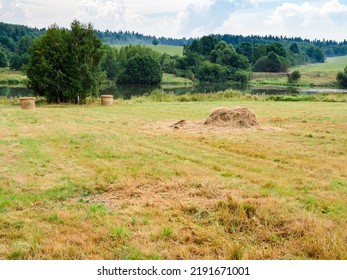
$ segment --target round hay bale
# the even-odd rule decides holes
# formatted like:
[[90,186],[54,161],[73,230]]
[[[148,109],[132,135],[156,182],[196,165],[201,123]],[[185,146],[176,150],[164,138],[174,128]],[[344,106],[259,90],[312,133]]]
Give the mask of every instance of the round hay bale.
[[23,97],[18,100],[20,100],[21,108],[23,109],[30,110],[35,109],[35,99],[36,101],[35,97]]
[[234,109],[230,108],[216,108],[210,115],[206,120],[204,124],[205,125],[220,127],[244,128],[248,128],[260,125],[259,124],[256,119],[255,114],[246,108],[238,108]]
[[111,95],[101,95],[101,105],[104,106],[111,106],[113,103],[113,96]]

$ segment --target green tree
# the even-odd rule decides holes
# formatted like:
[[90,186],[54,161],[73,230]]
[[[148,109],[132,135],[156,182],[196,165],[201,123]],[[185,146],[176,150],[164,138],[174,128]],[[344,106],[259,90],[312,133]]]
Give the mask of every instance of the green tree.
[[289,74],[289,73],[287,74],[288,82],[289,83],[296,83],[301,77],[301,73],[298,71],[297,70],[293,71],[293,72]]
[[244,56],[248,59],[250,63],[252,63],[254,59],[253,54],[253,47],[251,43],[245,42],[243,42],[237,46],[236,51],[239,54]]
[[37,95],[46,97],[49,102],[66,102],[70,101],[67,97],[65,93],[69,85],[69,80],[67,67],[69,67],[69,62],[66,55],[68,51],[66,37],[66,30],[60,28],[56,25],[52,25],[42,37],[34,41],[33,45],[30,51],[30,59],[27,71],[27,75],[29,80],[28,84],[28,88],[33,90]]
[[234,48],[223,41],[221,41],[216,45],[215,49],[211,52],[210,57],[210,62],[220,64],[225,66],[229,66],[229,70],[233,73],[238,70],[244,70],[250,68],[247,58],[237,53]]
[[55,25],[51,26],[43,36],[34,41],[33,45],[30,51],[30,60],[27,70],[27,74],[29,81],[27,86],[40,96],[46,96],[49,102],[68,102],[83,103],[88,96],[97,96],[103,76],[100,66],[103,56],[102,42],[95,35],[91,24],[85,25],[75,20],[71,25],[71,30],[62,29]]
[[101,70],[101,63],[103,59],[104,53],[101,40],[95,34],[92,24],[82,24],[76,20],[71,23],[71,31],[66,34],[68,51],[66,55],[69,61],[68,75],[69,75],[70,84],[66,91],[66,96],[68,96],[70,100],[73,100],[77,103],[83,103],[88,96],[97,96],[100,88],[103,77],[103,73]]
[[1,47],[0,49],[0,67],[7,67],[8,65],[8,60],[7,56],[5,52]]
[[265,56],[264,56],[257,60],[258,61],[254,64],[253,69],[256,72],[283,72],[287,69],[286,68],[285,62],[281,60],[279,56],[276,53],[272,52]]
[[105,45],[104,47],[105,49],[106,55],[101,65],[101,69],[105,72],[108,79],[116,79],[119,73],[118,74],[119,68],[118,55],[118,51],[117,49],[110,46]]
[[201,81],[208,82],[225,82],[231,78],[231,74],[229,68],[225,66],[207,61],[204,61],[198,69],[196,74],[197,78]]
[[312,63],[323,63],[325,61],[325,57],[322,51],[317,47],[316,47],[312,46],[314,47],[310,47],[306,50],[306,54],[309,56]]
[[336,78],[341,87],[346,88],[347,88],[347,67],[345,67],[344,72],[340,72],[338,73]]
[[162,76],[162,69],[160,63],[152,57],[148,55],[144,55],[140,56],[136,56],[128,60],[125,70],[118,78],[118,83],[125,84],[157,84],[161,82]]
[[29,62],[30,60],[30,55],[27,53],[25,53],[21,55],[16,54],[12,55],[10,59],[9,64],[11,70],[23,70]]
[[159,44],[159,41],[155,36],[152,41],[152,44],[155,46]]
[[279,56],[282,57],[286,57],[287,55],[286,49],[285,48],[281,43],[275,42],[268,45],[267,46],[267,54],[273,52]]
[[295,53],[293,54],[297,54],[301,51],[299,51],[299,48],[297,44],[298,43],[294,43],[292,44],[291,44],[290,48],[289,48],[291,52]]

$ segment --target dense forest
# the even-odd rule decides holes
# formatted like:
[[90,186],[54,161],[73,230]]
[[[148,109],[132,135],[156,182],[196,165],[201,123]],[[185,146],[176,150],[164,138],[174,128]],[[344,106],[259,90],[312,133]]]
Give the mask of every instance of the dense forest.
[[[0,67],[9,66],[13,69],[20,69],[20,67],[28,62],[28,50],[32,43],[33,39],[38,38],[48,30],[44,29],[33,28],[21,25],[0,23]],[[288,48],[295,43],[301,49],[308,49],[313,46],[319,48],[323,53],[327,57],[347,55],[347,39],[342,42],[338,42],[331,40],[313,40],[303,39],[299,37],[267,36],[253,36],[232,35],[228,34],[222,35],[210,35],[218,40],[222,40],[236,48],[243,43],[250,43],[252,46],[262,44],[280,43]],[[96,35],[106,44],[113,45],[146,44],[158,44],[179,46],[190,45],[194,40],[200,38],[183,38],[179,39],[163,37],[150,36],[128,31],[120,31],[116,32],[107,30],[105,31],[96,31]]]
[[[178,39],[148,36],[133,32],[117,32],[107,31],[103,32],[93,30],[95,38],[99,39],[103,44],[104,57],[100,64],[102,72],[106,73],[107,77],[120,83],[142,83],[155,84],[160,82],[163,72],[200,81],[233,81],[241,83],[247,82],[251,72],[287,72],[289,67],[308,63],[323,63],[326,56],[347,55],[347,41],[340,42],[320,40],[311,41],[306,39],[271,36],[212,35],[204,36],[200,38]],[[37,38],[41,38],[49,32],[55,29],[67,34],[68,29],[54,26],[47,29],[32,28],[20,25],[0,23],[0,67],[9,67],[14,70],[28,70],[32,62],[33,53],[31,50],[35,44]],[[183,46],[183,56],[171,56],[167,54],[160,55],[143,46],[134,47],[138,44],[146,45],[153,44],[161,44]],[[109,45],[128,45],[119,50],[107,46]]]

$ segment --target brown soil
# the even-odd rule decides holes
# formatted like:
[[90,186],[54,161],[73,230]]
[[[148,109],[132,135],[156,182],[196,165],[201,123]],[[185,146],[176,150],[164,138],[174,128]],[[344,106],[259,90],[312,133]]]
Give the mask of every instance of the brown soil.
[[223,127],[238,128],[248,128],[258,126],[259,124],[256,119],[255,114],[246,108],[238,108],[234,109],[228,108],[218,108],[211,113],[204,123],[204,125],[211,126]]
[[180,121],[170,126],[171,127],[175,129],[179,129],[185,126],[186,124],[187,126],[187,122],[184,120],[180,120]]

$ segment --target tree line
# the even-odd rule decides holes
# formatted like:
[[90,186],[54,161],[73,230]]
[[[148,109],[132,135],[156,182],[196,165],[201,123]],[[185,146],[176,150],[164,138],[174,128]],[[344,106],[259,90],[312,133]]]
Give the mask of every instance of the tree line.
[[[91,24],[83,24],[75,20],[69,29],[53,25],[37,38],[17,35],[18,44],[13,49],[20,54],[22,50],[26,50],[27,60],[24,67],[29,80],[28,87],[34,91],[36,95],[45,96],[49,102],[65,102],[84,103],[89,96],[98,96],[101,84],[105,77],[120,84],[160,84],[164,72],[173,74],[202,82],[236,82],[242,84],[248,83],[252,72],[286,72],[289,66],[310,62],[324,62],[325,58],[323,53],[319,48],[307,43],[300,44],[294,43],[288,46],[278,42],[273,42],[269,44],[252,44],[248,42],[242,42],[236,47],[211,35],[192,40],[190,44],[184,45],[183,56],[171,56],[167,54],[161,54],[143,45],[130,45],[117,49],[103,43]],[[338,73],[337,80],[344,86],[347,73],[345,69],[345,73]],[[300,73],[293,73],[288,76],[288,81],[294,81],[300,78]],[[19,33],[14,29],[13,34]]]
[[[29,56],[28,55],[29,49],[32,44],[33,40],[43,35],[48,30],[44,28],[31,28],[23,25],[0,23],[0,67],[9,67],[14,70],[18,70],[28,63]],[[227,34],[216,34],[210,35],[219,41],[223,41],[234,46],[236,48],[241,44],[248,43],[253,46],[258,45],[266,45],[278,42],[288,48],[295,43],[300,50],[306,51],[311,48],[308,52],[314,52],[313,47],[319,48],[326,57],[347,55],[347,40],[340,42],[332,40],[313,40],[303,39],[299,37],[273,36],[257,36],[255,35],[247,36]],[[194,41],[202,38],[179,38],[159,37],[144,35],[137,32],[123,31],[104,31],[96,30],[96,35],[104,44],[115,45],[144,44],[150,44],[154,43],[158,44],[178,46],[190,45]],[[309,59],[307,62],[311,62]]]

